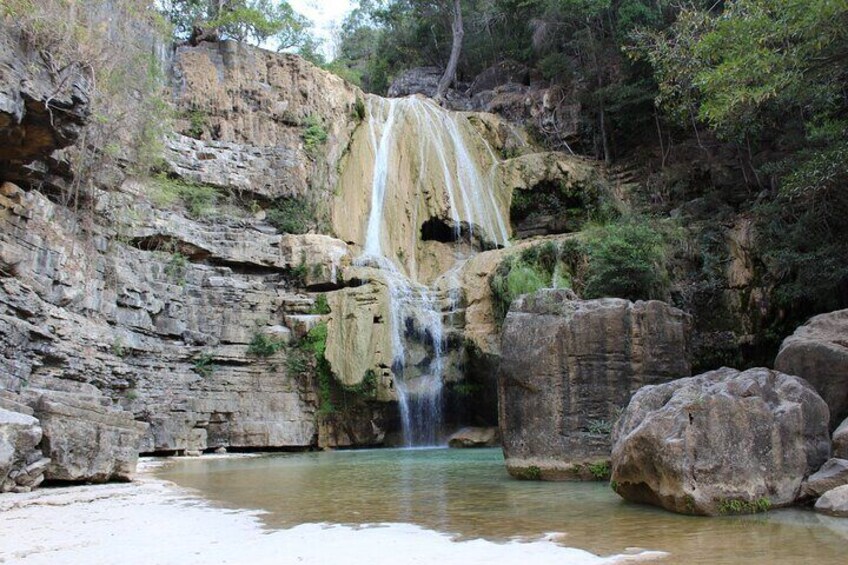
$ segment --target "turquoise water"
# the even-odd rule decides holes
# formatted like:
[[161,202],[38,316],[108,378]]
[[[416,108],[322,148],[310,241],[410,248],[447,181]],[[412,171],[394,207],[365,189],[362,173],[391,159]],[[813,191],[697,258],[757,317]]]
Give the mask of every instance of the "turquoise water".
[[590,483],[516,481],[506,474],[500,449],[470,450],[426,449],[413,450],[383,449],[377,450],[279,454],[251,458],[181,459],[157,472],[157,476],[199,491],[203,497],[223,507],[266,511],[260,518],[267,529],[282,529],[305,523],[333,523],[353,525],[389,522],[412,523],[462,538],[484,538],[489,540],[536,539],[548,533],[561,533],[557,542],[601,555],[616,554],[633,547],[670,552],[671,557],[661,563],[758,564],[843,564],[848,562],[848,521],[799,510],[782,510],[759,516],[710,518],[679,516],[658,509],[625,503],[604,484]]

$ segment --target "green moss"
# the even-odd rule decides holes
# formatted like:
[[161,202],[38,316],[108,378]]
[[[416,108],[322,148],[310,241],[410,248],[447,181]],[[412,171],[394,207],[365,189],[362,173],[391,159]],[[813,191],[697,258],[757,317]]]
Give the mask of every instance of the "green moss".
[[767,512],[771,507],[771,503],[769,499],[764,496],[753,501],[747,501],[739,499],[725,499],[720,502],[718,510],[720,514],[725,515],[749,514]]
[[164,268],[164,273],[166,276],[173,284],[181,286],[185,285],[186,281],[186,276],[188,264],[188,257],[178,252],[173,252],[168,254],[168,258]]
[[541,480],[542,474],[541,470],[538,466],[532,465],[529,467],[513,471],[513,475],[517,478],[521,480],[531,480],[536,481]]
[[124,345],[122,338],[118,335],[113,342],[110,347],[111,353],[117,357],[122,358],[126,356],[128,352]]

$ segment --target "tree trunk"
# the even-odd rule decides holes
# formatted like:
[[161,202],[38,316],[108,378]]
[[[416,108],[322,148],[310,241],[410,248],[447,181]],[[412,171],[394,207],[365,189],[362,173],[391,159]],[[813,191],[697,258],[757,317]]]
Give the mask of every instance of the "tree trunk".
[[454,80],[462,45],[464,33],[461,8],[461,0],[454,0],[454,8],[452,30],[452,47],[450,57],[447,66],[443,75],[439,82],[436,95],[436,99],[440,101],[444,100],[446,94],[449,86]]

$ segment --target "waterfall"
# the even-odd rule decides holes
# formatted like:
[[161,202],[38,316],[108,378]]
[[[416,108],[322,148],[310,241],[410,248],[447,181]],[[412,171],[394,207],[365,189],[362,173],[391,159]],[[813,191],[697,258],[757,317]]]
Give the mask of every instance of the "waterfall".
[[[448,281],[447,306],[442,307],[434,284],[432,289],[414,280],[414,269],[404,265],[395,249],[398,243],[392,220],[386,213],[403,191],[417,194],[427,190],[425,180],[438,185],[431,193],[444,194],[447,201],[444,213],[449,216],[456,241],[465,235],[502,247],[508,244],[507,227],[494,196],[494,173],[498,160],[490,147],[464,116],[444,110],[430,100],[416,97],[387,100],[370,96],[368,100],[368,138],[374,157],[371,184],[371,204],[365,231],[364,250],[355,264],[379,269],[388,286],[394,382],[401,413],[404,443],[408,446],[437,445],[442,422],[442,397],[445,368],[445,339],[443,323],[443,309],[450,317],[459,302],[458,270],[468,257],[457,257],[454,266],[439,277],[436,283]],[[430,353],[424,360],[411,361],[407,345],[411,341],[424,344]],[[416,228],[406,235],[415,241],[402,241],[414,249],[421,232]],[[417,141],[417,150],[410,151],[410,135]]]

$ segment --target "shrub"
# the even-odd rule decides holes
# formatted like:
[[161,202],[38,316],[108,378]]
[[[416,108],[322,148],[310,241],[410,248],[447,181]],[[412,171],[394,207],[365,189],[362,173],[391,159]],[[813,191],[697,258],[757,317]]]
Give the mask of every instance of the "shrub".
[[523,294],[531,293],[543,288],[564,288],[571,287],[571,276],[572,266],[563,261],[571,257],[562,253],[560,246],[552,241],[524,249],[517,257],[510,257],[500,264],[490,279],[490,288],[492,292],[495,317],[498,324],[503,322],[513,300]]
[[316,298],[315,304],[313,306],[310,311],[311,314],[318,315],[325,315],[330,313],[331,311],[325,294],[319,294]]
[[305,128],[302,137],[307,152],[314,155],[318,148],[325,143],[328,138],[328,134],[319,117],[315,115],[310,115],[305,121]]
[[284,344],[281,340],[273,338],[263,333],[256,333],[249,345],[248,350],[248,354],[260,357],[269,357],[275,354],[283,348]]
[[611,296],[633,300],[664,298],[667,292],[669,281],[667,269],[668,238],[661,226],[656,223],[640,219],[631,219],[624,222],[597,226],[588,231],[583,247],[589,259],[583,294],[586,299]]
[[168,207],[178,203],[182,204],[193,217],[200,218],[210,215],[218,199],[219,194],[214,187],[176,178],[171,178],[163,174],[154,177],[154,190],[150,197],[157,206]]
[[599,480],[605,480],[609,478],[611,472],[609,462],[601,462],[599,463],[590,463],[587,467],[594,479]]
[[279,231],[283,233],[296,234],[302,234],[308,231],[315,215],[314,208],[307,200],[300,198],[285,198],[276,201],[272,207],[267,210],[267,221]]
[[186,274],[188,262],[188,258],[179,252],[169,253],[167,262],[164,268],[164,272],[168,279],[174,284],[182,286],[186,283]]
[[202,377],[207,378],[213,374],[215,368],[212,355],[210,353],[204,352],[195,357],[193,364],[194,371]]

